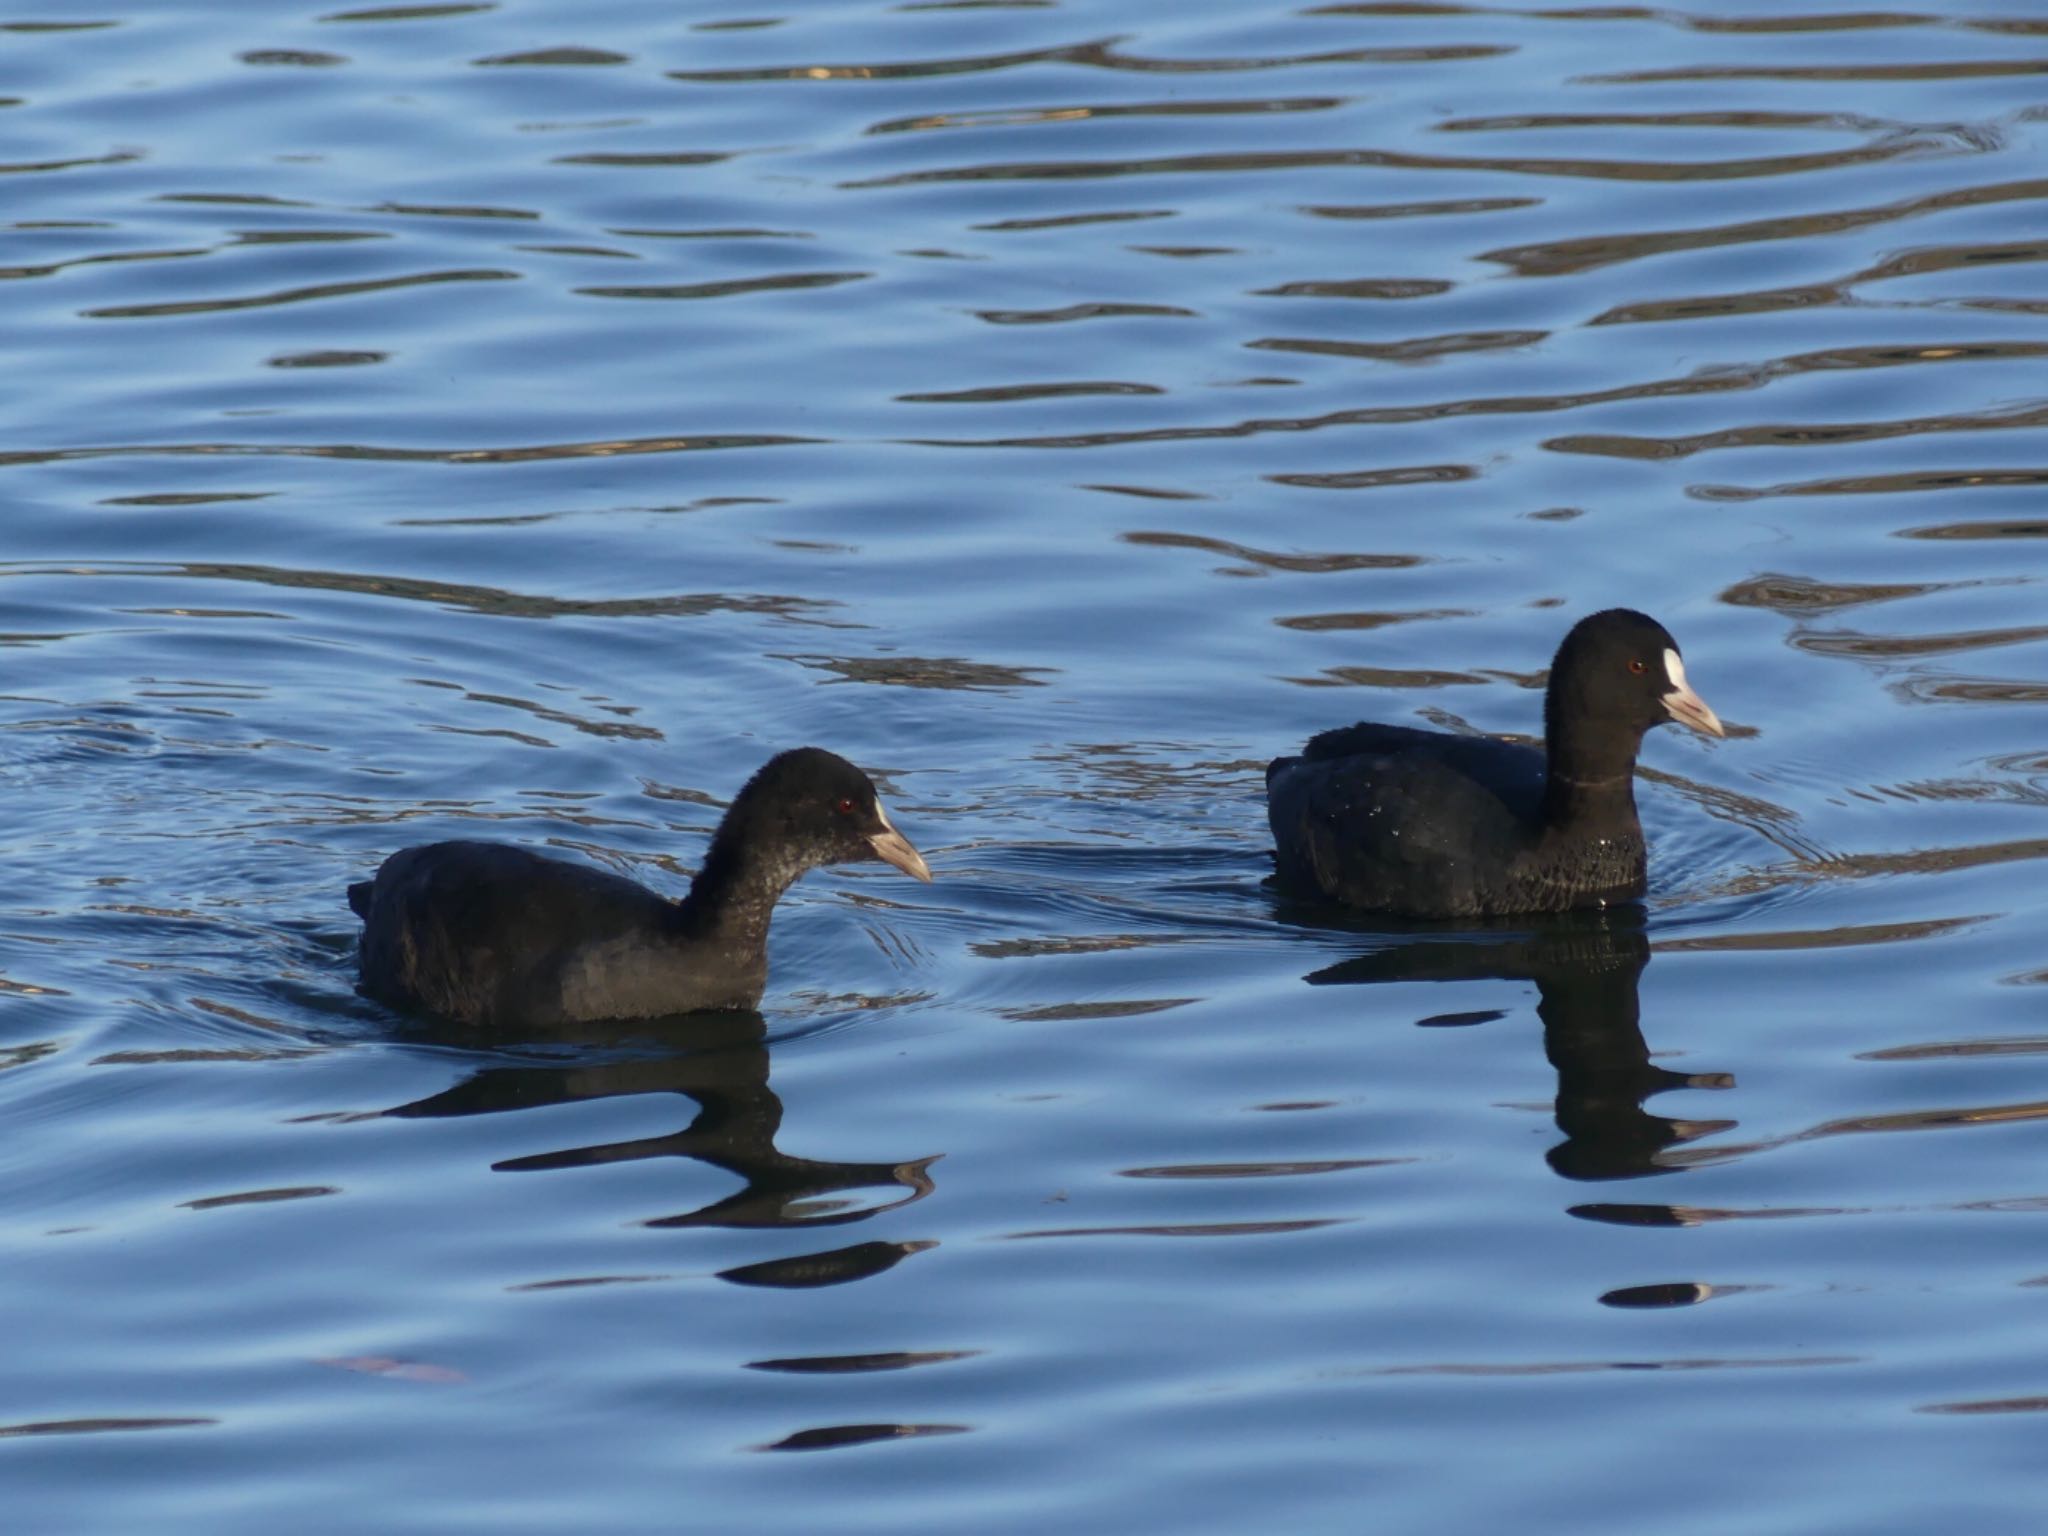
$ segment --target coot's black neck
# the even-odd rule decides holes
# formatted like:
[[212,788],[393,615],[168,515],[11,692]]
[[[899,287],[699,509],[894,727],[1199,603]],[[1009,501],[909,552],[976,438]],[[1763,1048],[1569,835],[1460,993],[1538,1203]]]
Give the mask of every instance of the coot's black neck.
[[1607,720],[1573,719],[1546,700],[1546,756],[1545,821],[1552,826],[1583,822],[1635,823],[1634,770],[1642,734]]
[[756,949],[764,944],[776,902],[810,865],[775,838],[742,835],[730,814],[718,830],[687,895],[676,909],[681,930],[692,935],[712,935],[730,944]]

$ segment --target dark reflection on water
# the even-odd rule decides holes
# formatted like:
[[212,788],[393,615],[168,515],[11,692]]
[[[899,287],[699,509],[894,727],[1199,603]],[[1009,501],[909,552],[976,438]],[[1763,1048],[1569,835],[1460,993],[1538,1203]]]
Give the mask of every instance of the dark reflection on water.
[[1837,209],[1711,226],[1585,236],[1488,251],[1483,259],[1502,263],[1525,276],[1558,276],[1675,253],[1731,245],[1807,239],[1967,207],[2048,198],[2048,181],[2030,179],[1949,190],[1878,206]]
[[1876,65],[1808,66],[1782,68],[1727,66],[1687,67],[1659,70],[1618,72],[1588,78],[1603,83],[1634,83],[1748,79],[1823,82],[1871,81],[1882,82],[1995,79],[2000,77],[2048,74],[2048,59],[2029,60],[1963,60],[1939,63]]
[[[790,618],[819,615],[837,605],[828,600],[782,595],[699,593],[585,600],[398,575],[208,562],[172,565],[138,562],[109,562],[98,568],[98,573],[121,578],[164,578],[180,582],[199,580],[357,594],[460,607],[481,613],[523,618],[602,617],[690,617],[727,612],[765,613]],[[0,582],[13,577],[93,574],[74,566],[62,571],[44,565],[0,562]]]
[[318,285],[295,289],[194,301],[170,301],[148,304],[105,307],[84,312],[88,318],[154,318],[249,309],[325,300],[431,284],[518,280],[520,274],[509,270],[481,269],[422,273],[355,282]]
[[980,662],[958,657],[836,657],[820,655],[790,655],[778,657],[810,669],[832,673],[834,683],[852,682],[904,687],[989,691],[1044,686],[1039,676],[1052,670],[1041,667],[1016,667]]
[[827,1251],[742,1265],[720,1271],[718,1277],[733,1284],[776,1289],[810,1289],[835,1286],[884,1274],[904,1260],[937,1245],[928,1241],[871,1241]]
[[831,1449],[862,1445],[878,1441],[966,1433],[971,1426],[955,1424],[872,1423],[824,1426],[796,1432],[780,1441],[758,1447],[765,1451],[805,1451]]
[[[1783,374],[1801,371],[1804,360],[1794,357],[1570,393],[1480,397],[1378,407],[1350,408],[1301,417],[1259,418],[1216,424],[979,439],[926,438],[914,440],[921,446],[964,448],[1020,448],[1047,449],[1103,448],[1149,443],[1249,438],[1281,433],[1300,433],[1352,426],[1414,424],[1453,418],[1561,413],[1625,401],[1710,396],[1761,388]],[[1929,484],[1946,488],[1950,479],[1929,477]],[[1737,490],[1728,499],[1766,494]]]
[[1298,55],[1257,55],[1179,60],[1145,56],[1123,50],[1112,39],[1046,49],[965,57],[855,64],[804,64],[745,69],[669,72],[669,78],[686,82],[735,84],[779,80],[814,82],[841,80],[873,81],[984,73],[1037,65],[1060,63],[1112,70],[1164,74],[1233,73],[1332,63],[1432,63],[1485,58],[1507,51],[1497,46],[1453,46],[1421,48],[1363,48]]
[[[1673,1088],[1732,1088],[1734,1079],[1722,1073],[1679,1073],[1654,1065],[1641,1025],[1639,983],[1651,953],[1641,908],[1628,907],[1563,916],[1534,930],[1422,932],[1308,974],[1313,986],[1495,979],[1535,982],[1546,1055],[1557,1073],[1556,1124],[1567,1138],[1546,1154],[1551,1167],[1563,1177],[1585,1180],[1621,1179],[1679,1171],[1660,1159],[1665,1149],[1734,1127],[1732,1120],[1690,1121],[1659,1117],[1643,1108],[1647,1098]],[[1500,1016],[1491,1013],[1425,1018],[1423,1024],[1484,1023]]]
[[124,443],[59,449],[0,452],[0,468],[127,456],[220,459],[273,457],[403,463],[502,464],[801,445],[815,440],[779,434],[718,434],[527,444],[511,447],[428,449],[360,444],[310,444],[234,442],[164,443]]
[[92,1434],[173,1428],[211,1427],[220,1421],[209,1418],[92,1418],[86,1419],[0,1424],[0,1437],[8,1438]]
[[748,1369],[797,1374],[857,1374],[870,1372],[902,1370],[972,1358],[980,1351],[952,1350],[948,1351],[892,1351],[862,1355],[778,1358],[747,1361]]
[[[542,1172],[665,1157],[691,1158],[739,1177],[745,1187],[694,1211],[646,1218],[645,1227],[818,1227],[857,1222],[922,1199],[934,1189],[928,1170],[936,1155],[890,1163],[820,1161],[791,1155],[776,1147],[784,1106],[770,1085],[765,1019],[755,1012],[682,1016],[673,1020],[582,1027],[574,1036],[575,1060],[488,1066],[438,1094],[384,1111],[401,1119],[523,1112],[560,1104],[648,1094],[675,1094],[696,1103],[696,1113],[683,1129],[664,1135],[526,1155],[493,1163],[502,1172]],[[864,1270],[861,1261],[843,1257],[819,1255],[804,1261],[816,1273],[851,1279]],[[850,1197],[865,1190],[887,1191],[887,1198],[868,1203]]]
[[867,131],[874,134],[937,129],[1019,125],[1033,123],[1067,123],[1111,117],[1142,116],[1193,116],[1320,111],[1343,106],[1343,98],[1317,97],[1313,98],[1229,99],[1206,101],[1172,101],[1035,109],[1016,108],[946,113],[886,121],[872,125]]

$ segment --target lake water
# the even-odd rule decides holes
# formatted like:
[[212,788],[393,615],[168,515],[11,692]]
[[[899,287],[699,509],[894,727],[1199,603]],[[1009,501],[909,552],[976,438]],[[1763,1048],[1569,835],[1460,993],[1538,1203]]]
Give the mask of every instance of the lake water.
[[[9,385],[0,457],[0,775],[9,876],[0,899],[1,1482],[12,1532],[1222,1531],[1903,1533],[2037,1525],[2048,1379],[2048,615],[2048,27],[2035,0],[1892,11],[1374,4],[813,3],[724,8],[615,1],[302,8],[49,3],[0,15],[0,263]],[[770,751],[808,741],[864,763],[939,876],[923,888],[875,864],[812,874],[781,908],[762,1014],[480,1047],[358,999],[344,887],[404,843],[478,834],[554,849],[680,892],[724,800]],[[1259,767],[1318,729],[1366,717],[1534,733],[1548,655],[1573,616],[1625,601],[1669,624],[1730,739],[1653,733],[1641,765],[1653,889],[1641,912],[1472,933],[1337,922],[1272,896]]]

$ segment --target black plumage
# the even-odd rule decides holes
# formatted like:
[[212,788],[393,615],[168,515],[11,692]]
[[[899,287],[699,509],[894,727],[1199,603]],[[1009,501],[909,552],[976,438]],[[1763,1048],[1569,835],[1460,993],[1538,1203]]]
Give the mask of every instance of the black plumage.
[[1365,723],[1321,733],[1299,755],[1277,758],[1267,768],[1269,816],[1276,846],[1276,873],[1283,887],[1353,907],[1402,916],[1436,918],[1556,911],[1636,899],[1646,889],[1646,852],[1633,794],[1634,763],[1645,731],[1674,718],[1702,732],[1725,734],[1719,720],[1687,683],[1677,643],[1658,622],[1633,610],[1613,608],[1576,623],[1559,647],[1546,685],[1544,749],[1402,726]]
[[932,877],[923,858],[889,821],[869,778],[849,762],[820,748],[801,748],[775,756],[750,779],[728,807],[687,896],[675,901],[617,875],[506,844],[458,840],[408,848],[389,856],[373,879],[349,887],[350,906],[363,918],[359,990],[394,1006],[488,1029],[539,1029],[572,1021],[652,1017],[708,1009],[751,1008],[759,1002],[767,976],[766,938],[775,901],[807,870],[827,864],[878,859],[924,881]]

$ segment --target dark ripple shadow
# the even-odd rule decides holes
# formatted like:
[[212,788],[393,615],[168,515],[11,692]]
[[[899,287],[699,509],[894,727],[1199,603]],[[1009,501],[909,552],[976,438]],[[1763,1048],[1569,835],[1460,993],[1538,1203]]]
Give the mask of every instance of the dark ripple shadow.
[[[470,61],[473,67],[604,67],[633,63],[632,56],[608,50],[578,45],[562,45],[481,57]],[[443,15],[493,8],[482,6],[453,7],[434,6],[430,7],[408,7],[395,14],[426,14]],[[324,19],[363,19],[363,12],[347,18],[330,17]]]
[[1783,482],[1758,486],[1716,483],[1688,484],[1685,495],[1701,501],[1744,502],[1780,498],[1916,494],[1939,491],[1990,490],[2048,485],[2048,466],[2033,468],[1965,468],[1920,470]]
[[248,295],[100,307],[79,312],[85,318],[163,318],[266,308],[386,292],[431,285],[519,280],[524,274],[504,269],[467,269],[408,274],[391,277],[312,285]]
[[854,683],[909,688],[988,692],[1047,686],[1040,677],[1057,672],[1054,668],[993,664],[957,657],[932,658],[895,655],[856,657],[838,657],[814,654],[775,654],[775,659],[793,662],[807,669],[829,673],[826,683]]
[[1521,1362],[1449,1362],[1421,1365],[1384,1367],[1372,1374],[1388,1376],[1437,1376],[1495,1378],[1505,1379],[1616,1372],[1684,1372],[1734,1370],[1781,1370],[1864,1364],[1866,1357],[1846,1355],[1799,1355],[1776,1357],[1671,1357]]
[[720,1270],[717,1277],[733,1284],[770,1289],[805,1290],[833,1286],[884,1274],[906,1259],[938,1245],[929,1241],[871,1241],[823,1252],[774,1259]]
[[574,291],[588,297],[654,300],[696,300],[726,298],[756,294],[829,288],[870,278],[876,274],[866,271],[815,271],[777,274],[762,277],[682,284],[648,284],[581,287]]
[[217,1426],[221,1421],[211,1417],[96,1417],[74,1419],[0,1424],[0,1437],[12,1438],[104,1433]]
[[1735,606],[1763,608],[1795,620],[1811,614],[1836,612],[1859,606],[1921,596],[1975,584],[1970,582],[1907,582],[1861,583],[1822,580],[1795,574],[1765,572],[1729,586],[1718,595],[1717,601]]
[[1317,16],[1366,17],[1483,17],[1552,22],[1590,22],[1600,25],[1635,22],[1712,34],[1762,35],[1925,27],[1996,26],[1908,12],[1792,12],[1726,16],[1674,9],[1616,5],[1560,7],[1526,10],[1440,0],[1358,0],[1314,7],[1302,14]]
[[[2048,426],[2048,405],[2032,405],[1882,421],[1764,424],[1668,438],[1634,437],[1611,434],[1578,434],[1549,439],[1541,445],[1550,451],[1642,460],[1675,460],[1706,452],[1745,448],[1834,447],[1946,433],[2026,430]],[[1946,362],[1972,358],[2048,356],[2048,346],[2013,342],[1965,350],[1935,346],[1925,349],[1925,361]]]
[[[1747,1158],[1805,1143],[1838,1137],[2002,1127],[2048,1121],[2048,1099],[1941,1106],[1841,1117],[1779,1136],[1672,1153],[1674,1164]],[[1905,1213],[1913,1206],[1789,1207],[1768,1204],[1754,1207],[1623,1206],[1646,1224],[1699,1225],[1714,1221],[1772,1219]],[[2009,1199],[1981,1199],[1955,1203],[1947,1209],[1988,1213],[2036,1213],[2048,1203],[2042,1196],[2023,1196]]]
[[[1770,359],[1759,363],[1701,368],[1689,374],[1592,389],[1536,394],[1470,397],[1409,404],[1355,408],[1294,417],[1257,417],[1233,422],[1163,426],[1106,431],[989,438],[914,438],[903,440],[915,446],[954,448],[1020,448],[1057,450],[1238,439],[1348,427],[1411,425],[1475,417],[1562,413],[1631,401],[1667,400],[1735,393],[1763,388],[1777,380],[1833,365],[1833,353],[1813,353]],[[1916,360],[1902,355],[1892,361],[1902,363]]]
[[[1611,308],[1585,322],[1590,325],[1651,323],[1835,306],[1861,302],[1851,290],[1857,285],[1950,270],[2048,260],[2048,243],[2033,240],[1922,248],[1906,252],[1835,280],[1779,288],[1634,301]],[[1950,298],[1940,302],[1959,308],[1980,302],[1989,309],[2001,301]]]
[[1505,46],[1483,45],[1428,47],[1359,48],[1302,54],[1224,56],[1196,59],[1167,59],[1125,52],[1118,47],[1120,36],[1085,43],[1010,52],[915,60],[892,60],[875,63],[820,63],[667,72],[668,79],[697,84],[738,84],[773,81],[803,83],[847,80],[878,81],[982,74],[1031,66],[1058,64],[1144,74],[1244,73],[1291,67],[1347,63],[1404,64],[1452,63],[1498,56],[1513,51]]
[[754,1448],[766,1452],[816,1451],[867,1445],[881,1442],[968,1433],[972,1426],[962,1424],[881,1422],[821,1426],[794,1432],[781,1440]]
[[1950,140],[1913,134],[1848,149],[1696,161],[1601,159],[1564,157],[1460,156],[1359,148],[1208,152],[1119,159],[1012,161],[900,171],[839,182],[845,190],[869,190],[940,184],[1073,180],[1362,168],[1504,174],[1514,176],[1642,183],[1686,183],[1756,179],[1827,172],[1958,151]]
[[689,434],[495,447],[413,448],[364,444],[239,443],[233,442],[108,444],[65,448],[0,452],[0,468],[123,457],[281,458],[462,465],[503,464],[815,444],[825,439],[777,434]]
[[841,1375],[904,1370],[974,1358],[985,1352],[977,1349],[917,1351],[886,1351],[849,1355],[790,1357],[746,1361],[747,1369],[802,1375]]
[[143,156],[137,151],[118,151],[96,156],[78,156],[52,160],[0,162],[0,175],[26,175],[69,172],[83,168],[123,165],[141,160]]
[[1880,635],[1848,629],[1818,631],[1802,627],[1788,637],[1788,644],[1816,655],[1873,660],[1889,660],[1948,655],[2048,640],[2048,626],[2032,625],[1926,635]]
[[1262,574],[1269,570],[1297,573],[1333,573],[1367,570],[1377,571],[1410,569],[1430,562],[1430,557],[1412,554],[1376,553],[1295,553],[1260,549],[1247,545],[1202,535],[1162,530],[1140,530],[1118,533],[1120,542],[1141,547],[1195,550],[1224,557],[1238,564],[1216,568],[1220,575]]
[[1325,96],[1294,98],[1239,98],[1196,100],[1173,100],[1139,103],[1082,103],[1041,107],[1013,107],[935,112],[887,120],[872,125],[864,131],[872,135],[949,129],[1057,125],[1130,117],[1232,116],[1246,114],[1269,115],[1331,110],[1347,105],[1348,97]]
[[1397,466],[1363,470],[1314,473],[1299,472],[1271,473],[1262,477],[1271,483],[1299,488],[1346,491],[1463,482],[1479,478],[1481,472],[1477,466],[1460,464]]
[[892,397],[900,403],[1003,404],[1088,396],[1160,395],[1168,392],[1161,387],[1148,384],[1105,380],[1029,383],[940,391],[904,393]]
[[172,563],[110,561],[86,565],[50,565],[43,562],[0,562],[0,581],[12,576],[111,577],[168,578],[174,580],[212,580],[285,588],[339,592],[417,602],[499,616],[544,619],[581,616],[617,617],[694,616],[728,612],[755,613],[796,620],[837,606],[827,600],[775,595],[683,594],[611,599],[571,599],[405,576],[310,570],[250,564],[202,562]]
[[1506,350],[1535,346],[1549,338],[1550,332],[1541,330],[1504,330],[1496,331],[1462,332],[1409,338],[1390,342],[1373,342],[1328,338],[1261,338],[1242,344],[1249,350],[1271,351],[1319,356],[1345,357],[1377,362],[1420,363],[1461,353]]
[[1657,256],[1737,244],[1747,245],[1786,240],[1808,240],[1945,211],[2048,198],[2048,180],[2026,179],[1974,187],[1952,188],[1883,205],[1802,213],[1680,229],[1580,236],[1495,249],[1482,253],[1478,259],[1500,263],[1522,276],[1554,276],[1578,273]]
[[1084,301],[1046,309],[991,309],[974,311],[977,318],[995,325],[1026,325],[1053,324],[1087,320],[1125,318],[1196,318],[1196,312],[1179,306],[1115,301]]
[[2048,74],[2048,59],[1962,59],[1908,64],[1860,64],[1779,66],[1753,65],[1702,65],[1584,75],[1576,83],[1599,84],[1636,84],[1692,82],[1715,80],[1767,80],[1817,83],[1864,82],[1962,81]]

